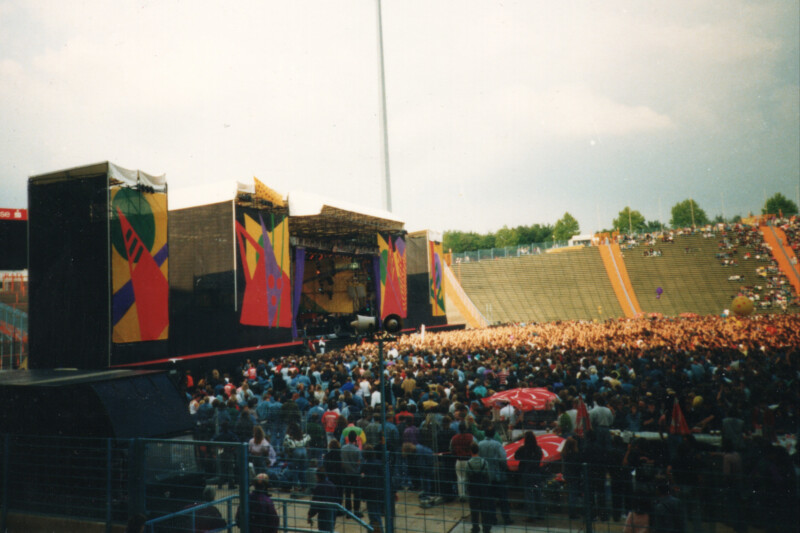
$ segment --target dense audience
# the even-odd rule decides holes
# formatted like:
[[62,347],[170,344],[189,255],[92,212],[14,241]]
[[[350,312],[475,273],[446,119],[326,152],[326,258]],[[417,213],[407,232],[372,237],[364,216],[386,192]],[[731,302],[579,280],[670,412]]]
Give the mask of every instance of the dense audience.
[[[385,448],[390,453],[393,485],[416,487],[422,497],[472,498],[465,468],[471,457],[469,442],[518,440],[524,431],[555,432],[566,438],[564,462],[541,471],[527,462],[525,479],[537,479],[537,491],[523,493],[529,521],[541,519],[545,512],[539,491],[559,475],[569,496],[571,515],[580,493],[598,517],[642,520],[643,513],[664,523],[664,507],[676,493],[689,522],[709,518],[702,499],[711,490],[730,490],[747,485],[751,493],[736,492],[729,518],[746,524],[745,510],[768,504],[763,518],[782,522],[792,513],[791,498],[796,497],[795,469],[787,449],[798,432],[800,398],[800,320],[797,314],[747,317],[639,318],[592,323],[579,321],[509,325],[483,329],[405,335],[384,344],[387,433],[383,435],[378,343],[364,342],[320,354],[298,354],[271,360],[243,361],[241,366],[192,378],[190,411],[198,418],[198,437],[205,440],[228,431],[257,451],[256,469],[267,472],[277,485],[307,495],[320,468],[343,493],[351,511],[361,513],[360,471]],[[496,392],[521,387],[544,387],[558,396],[554,409],[526,414],[507,406],[487,407],[481,400]],[[443,452],[453,460],[448,488],[431,486],[432,457]],[[675,403],[679,405],[692,435],[677,438],[667,435]],[[594,430],[581,433],[575,425],[579,403],[587,405]],[[575,463],[589,464],[590,489],[575,484]],[[610,479],[613,501],[605,501],[604,479]],[[492,467],[506,471],[504,459]]]

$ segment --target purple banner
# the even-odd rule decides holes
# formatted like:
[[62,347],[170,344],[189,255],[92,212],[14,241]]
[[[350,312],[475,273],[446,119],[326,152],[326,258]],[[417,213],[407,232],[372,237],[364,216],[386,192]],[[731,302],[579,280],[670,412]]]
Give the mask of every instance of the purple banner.
[[296,247],[295,252],[295,269],[294,276],[293,299],[293,310],[292,333],[293,338],[297,338],[298,334],[297,327],[297,319],[300,307],[304,275],[305,253],[305,248],[300,247]]

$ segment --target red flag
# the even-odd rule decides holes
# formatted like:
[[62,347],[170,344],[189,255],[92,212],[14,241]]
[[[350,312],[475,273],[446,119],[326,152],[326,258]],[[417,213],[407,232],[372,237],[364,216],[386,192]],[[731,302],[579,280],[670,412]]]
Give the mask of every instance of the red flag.
[[585,432],[591,431],[591,424],[586,406],[582,399],[579,399],[577,410],[575,434],[582,438],[585,434]]
[[669,434],[686,435],[691,434],[691,431],[682,412],[677,398],[676,397],[674,404],[668,430]]

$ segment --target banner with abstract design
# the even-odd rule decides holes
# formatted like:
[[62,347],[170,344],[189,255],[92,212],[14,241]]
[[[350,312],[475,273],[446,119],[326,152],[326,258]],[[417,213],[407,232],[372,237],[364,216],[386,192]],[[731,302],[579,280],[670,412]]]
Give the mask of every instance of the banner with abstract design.
[[407,273],[405,241],[403,236],[393,236],[389,234],[378,233],[377,237],[380,256],[380,278],[381,282],[380,297],[380,316],[381,320],[394,313],[402,318],[407,318]]
[[429,272],[429,292],[432,311],[432,316],[443,316],[446,314],[445,309],[445,302],[443,276],[443,250],[442,243],[437,243],[433,241],[429,241],[429,257],[430,261]]
[[292,324],[292,289],[290,277],[290,254],[288,216],[253,209],[237,208],[236,221],[236,233],[238,245],[238,263],[242,271],[245,283],[240,309],[240,323],[244,325],[261,326],[276,328],[290,328]]
[[163,192],[144,192],[136,188],[116,186],[110,188],[111,204],[111,246],[113,343],[127,343],[168,339],[169,321],[168,310],[169,288],[168,284],[167,195]]

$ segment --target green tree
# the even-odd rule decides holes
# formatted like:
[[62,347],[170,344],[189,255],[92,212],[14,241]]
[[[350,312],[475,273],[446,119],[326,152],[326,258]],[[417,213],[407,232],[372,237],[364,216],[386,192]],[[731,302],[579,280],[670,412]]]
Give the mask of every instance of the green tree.
[[612,221],[613,226],[619,231],[626,233],[630,231],[635,232],[640,232],[644,231],[646,226],[645,218],[638,210],[633,210],[627,205],[623,210],[619,212],[618,217]]
[[477,241],[477,247],[473,249],[490,249],[496,247],[496,239],[494,233],[488,233],[483,235],[479,235]]
[[567,241],[572,237],[580,233],[579,223],[570,213],[565,212],[564,216],[556,222],[553,233],[555,240],[560,242]]
[[777,215],[782,213],[785,216],[789,216],[798,214],[798,206],[792,201],[779,192],[767,199],[763,208],[762,209],[762,214],[772,214]]
[[645,224],[643,231],[647,233],[652,233],[662,231],[664,226],[660,221],[654,220],[648,220]]
[[495,233],[495,247],[499,248],[509,246],[509,247],[516,246],[519,242],[519,237],[516,229],[511,229],[506,226],[502,228]]
[[540,243],[552,240],[553,226],[548,224],[546,225],[534,224],[529,226],[519,226],[515,229],[518,235],[518,243],[521,244]]
[[445,231],[443,237],[443,250],[447,251],[451,250],[455,253],[460,253],[466,251],[470,251],[479,249],[480,234],[472,232],[465,232],[454,230]]
[[697,204],[693,199],[688,199],[674,205],[671,210],[671,216],[670,225],[674,228],[701,226],[711,223],[706,214]]

